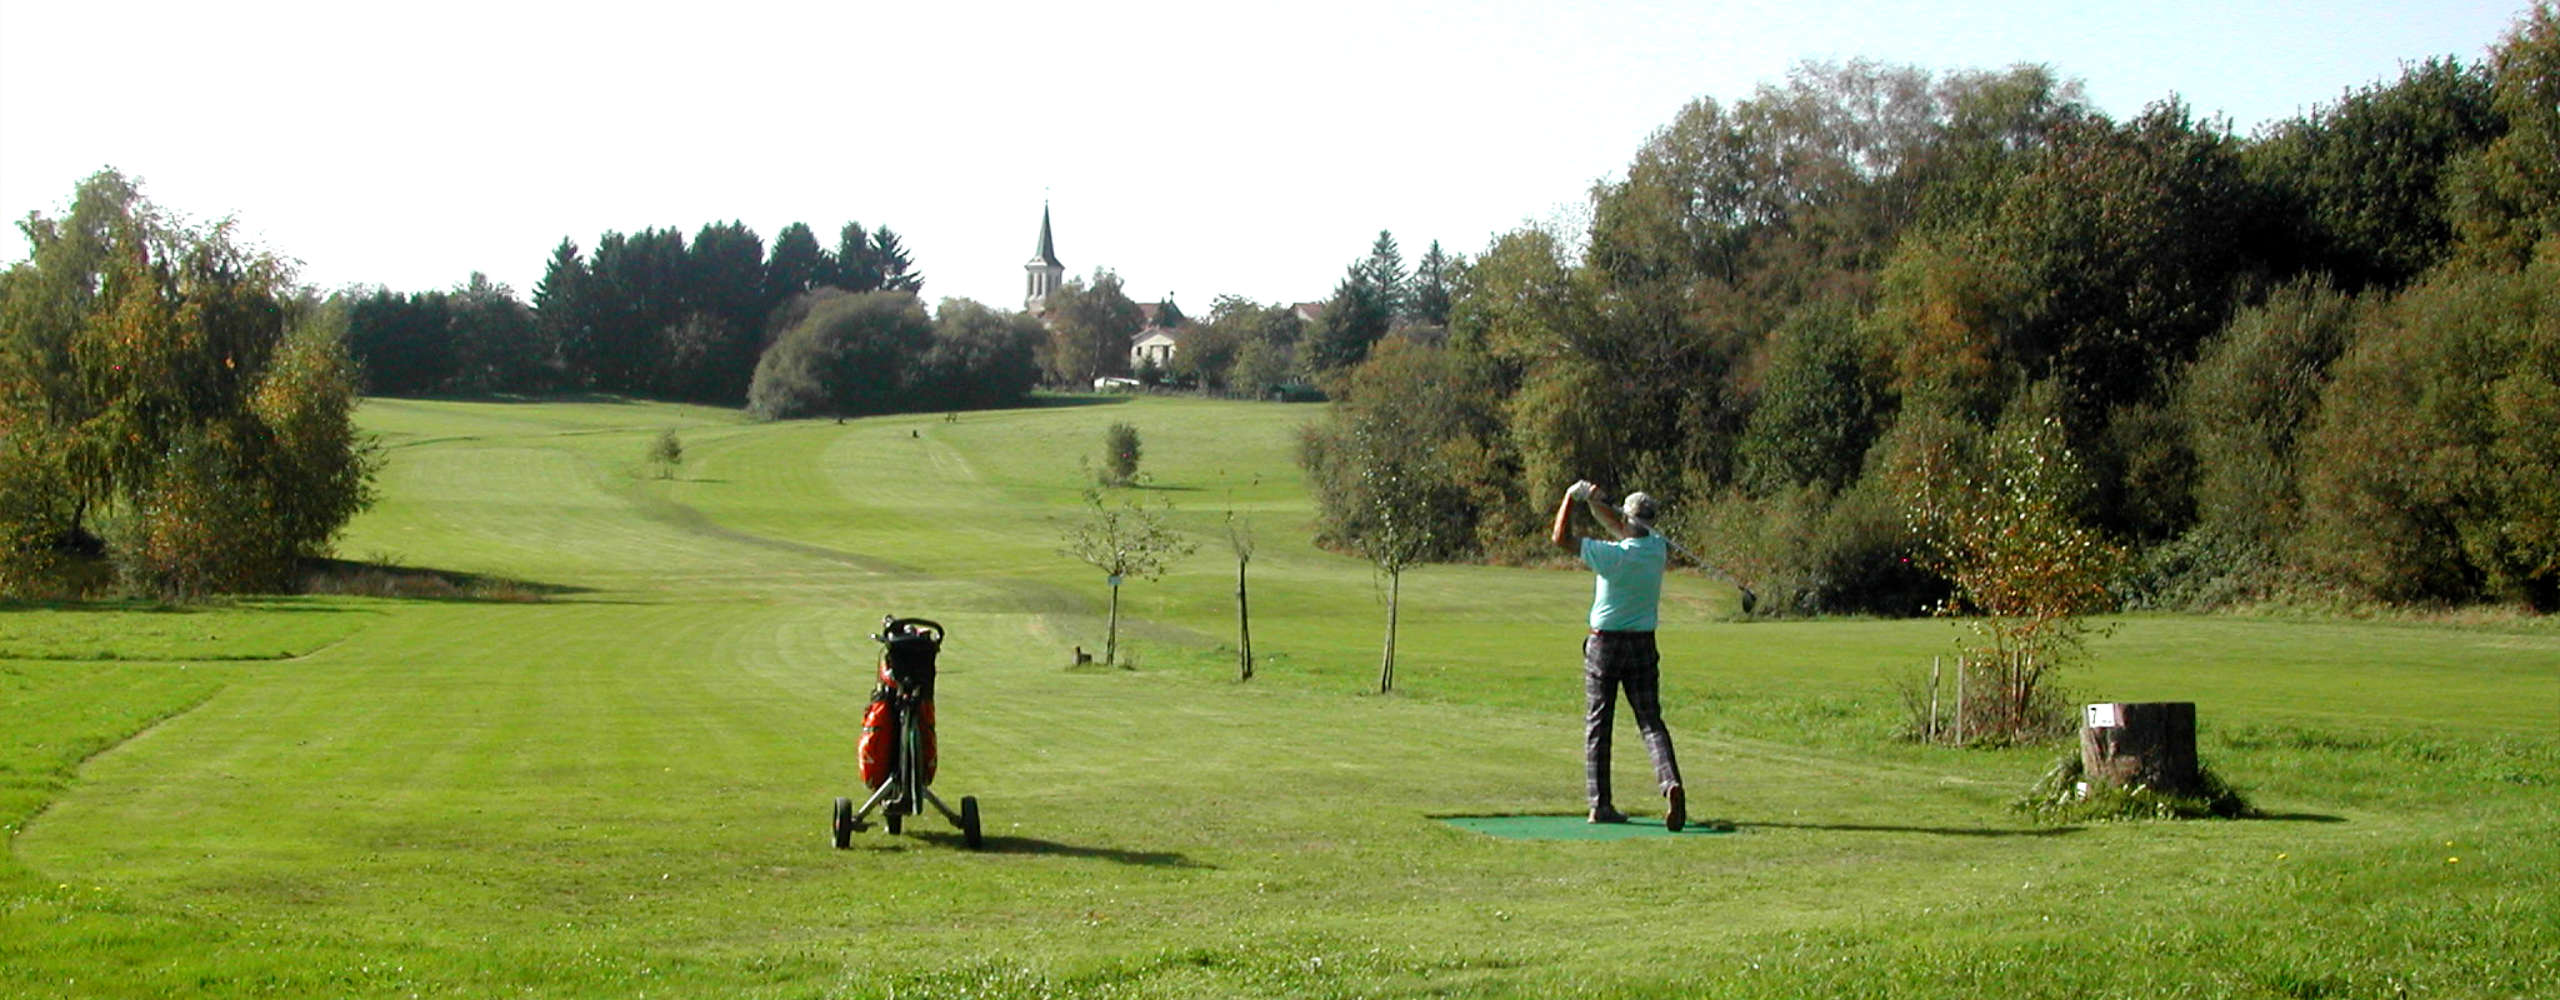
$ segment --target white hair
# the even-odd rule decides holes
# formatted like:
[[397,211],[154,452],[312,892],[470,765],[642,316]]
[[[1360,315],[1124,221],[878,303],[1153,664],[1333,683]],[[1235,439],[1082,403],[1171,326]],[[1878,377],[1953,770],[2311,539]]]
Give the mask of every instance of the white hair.
[[1651,495],[1639,491],[1630,493],[1622,502],[1620,512],[1629,525],[1642,533],[1651,533],[1652,523],[1658,512],[1658,503]]

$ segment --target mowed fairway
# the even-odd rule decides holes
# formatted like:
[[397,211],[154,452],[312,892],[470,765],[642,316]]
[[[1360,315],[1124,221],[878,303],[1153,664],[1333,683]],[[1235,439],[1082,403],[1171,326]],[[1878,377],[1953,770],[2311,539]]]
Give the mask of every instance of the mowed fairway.
[[[1951,650],[1954,627],[1937,621],[1734,622],[1732,592],[1694,576],[1675,579],[1665,615],[1666,699],[1699,815],[1733,822],[1731,834],[1513,841],[1453,828],[1439,817],[1580,810],[1578,638],[1589,578],[1564,570],[1428,567],[1407,575],[1398,694],[1371,694],[1384,609],[1366,565],[1308,544],[1309,504],[1291,456],[1308,408],[1159,399],[963,415],[750,425],[723,411],[652,405],[369,402],[360,418],[389,448],[381,502],[347,531],[341,555],[515,581],[509,600],[267,599],[207,610],[0,609],[0,816],[12,835],[0,872],[0,995],[485,997],[2560,996],[2560,628],[2138,616],[2125,621],[2064,684],[2094,699],[2198,701],[2207,759],[2272,816],[2251,821],[2047,826],[2006,808],[2059,750],[1947,751],[1895,743],[1896,678]],[[889,613],[943,621],[940,794],[983,802],[989,844],[973,854],[937,815],[828,846],[828,802],[858,792],[853,745],[877,647],[864,637]],[[1124,588],[1122,642],[1136,669],[1070,668],[1071,646],[1101,647],[1104,584],[1055,550],[1106,423],[1138,426],[1151,488],[1201,548],[1163,580]],[[1255,681],[1237,683],[1228,510],[1251,523]],[[1656,821],[1640,740],[1620,722],[1619,804]],[[675,479],[650,478],[643,449],[670,426],[686,445]]]

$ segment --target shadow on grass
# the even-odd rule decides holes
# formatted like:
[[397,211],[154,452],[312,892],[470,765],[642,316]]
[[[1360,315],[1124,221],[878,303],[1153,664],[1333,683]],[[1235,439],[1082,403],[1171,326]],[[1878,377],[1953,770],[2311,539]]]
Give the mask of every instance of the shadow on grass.
[[83,600],[0,601],[0,614],[43,611],[50,612],[112,614],[189,615],[248,609],[262,613],[303,614],[381,614],[380,610],[357,607],[333,606],[309,603],[303,598],[322,595],[294,594],[222,594],[184,601],[169,599],[120,597]]
[[653,401],[646,398],[598,392],[529,393],[485,392],[480,393],[422,394],[377,394],[370,397],[405,402],[445,402],[523,404],[594,404],[635,405]]
[[300,568],[303,595],[363,596],[471,603],[537,603],[558,597],[592,593],[589,588],[552,584],[496,576],[327,558],[305,560]]
[[[141,598],[105,598],[94,600],[78,600],[60,599],[0,601],[0,615],[15,612],[59,612],[169,614],[178,615],[199,613],[217,609],[225,605],[207,604],[184,604]],[[335,611],[348,609],[296,608],[281,608],[278,610],[324,610]]]
[[2309,813],[2271,813],[2253,812],[2237,818],[2243,820],[2333,824],[2349,822],[2346,818],[2333,815]]
[[2086,827],[2068,826],[2025,829],[2015,828],[1977,828],[1876,824],[1835,824],[1740,820],[1703,821],[1727,823],[1740,829],[1791,829],[1825,831],[1913,834],[1937,836],[1992,838],[2049,838],[2084,832]]
[[[1151,852],[1069,845],[1037,838],[1013,836],[986,836],[978,853],[1034,855],[1084,859],[1098,859],[1126,865],[1153,867],[1215,870],[1215,866],[1193,860],[1178,852]],[[964,837],[958,831],[915,831],[909,835],[944,847],[966,850]]]
[[1024,403],[1024,408],[1035,409],[1059,408],[1125,404],[1135,397],[1118,394],[1110,395],[1096,394],[1035,392],[1031,398]]

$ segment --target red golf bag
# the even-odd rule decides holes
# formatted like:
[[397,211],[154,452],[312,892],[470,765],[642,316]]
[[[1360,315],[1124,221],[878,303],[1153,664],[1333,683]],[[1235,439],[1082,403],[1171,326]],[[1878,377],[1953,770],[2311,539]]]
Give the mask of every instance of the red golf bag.
[[[897,707],[893,695],[885,690],[876,694],[864,714],[858,756],[861,779],[867,788],[876,789],[886,782],[896,762],[897,744]],[[920,702],[922,721],[923,769],[928,785],[935,775],[937,763],[934,705],[931,701]]]
[[938,760],[932,687],[939,648],[939,631],[893,630],[882,637],[883,653],[878,672],[879,683],[865,712],[858,750],[859,771],[866,787],[876,789],[886,782],[897,764],[899,711],[904,704],[921,714],[920,735],[923,780],[928,786],[934,777]]

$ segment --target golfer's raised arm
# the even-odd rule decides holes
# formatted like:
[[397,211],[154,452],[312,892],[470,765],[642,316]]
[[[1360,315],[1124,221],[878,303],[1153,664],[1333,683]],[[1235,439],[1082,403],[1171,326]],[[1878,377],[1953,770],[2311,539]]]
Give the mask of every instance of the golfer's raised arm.
[[1632,536],[1620,512],[1606,503],[1601,502],[1595,495],[1586,502],[1594,517],[1616,538],[1622,540]]
[[1573,506],[1577,498],[1570,489],[1560,502],[1552,520],[1550,535],[1551,544],[1563,551],[1579,555],[1580,549],[1578,542],[1570,533],[1570,520]]

